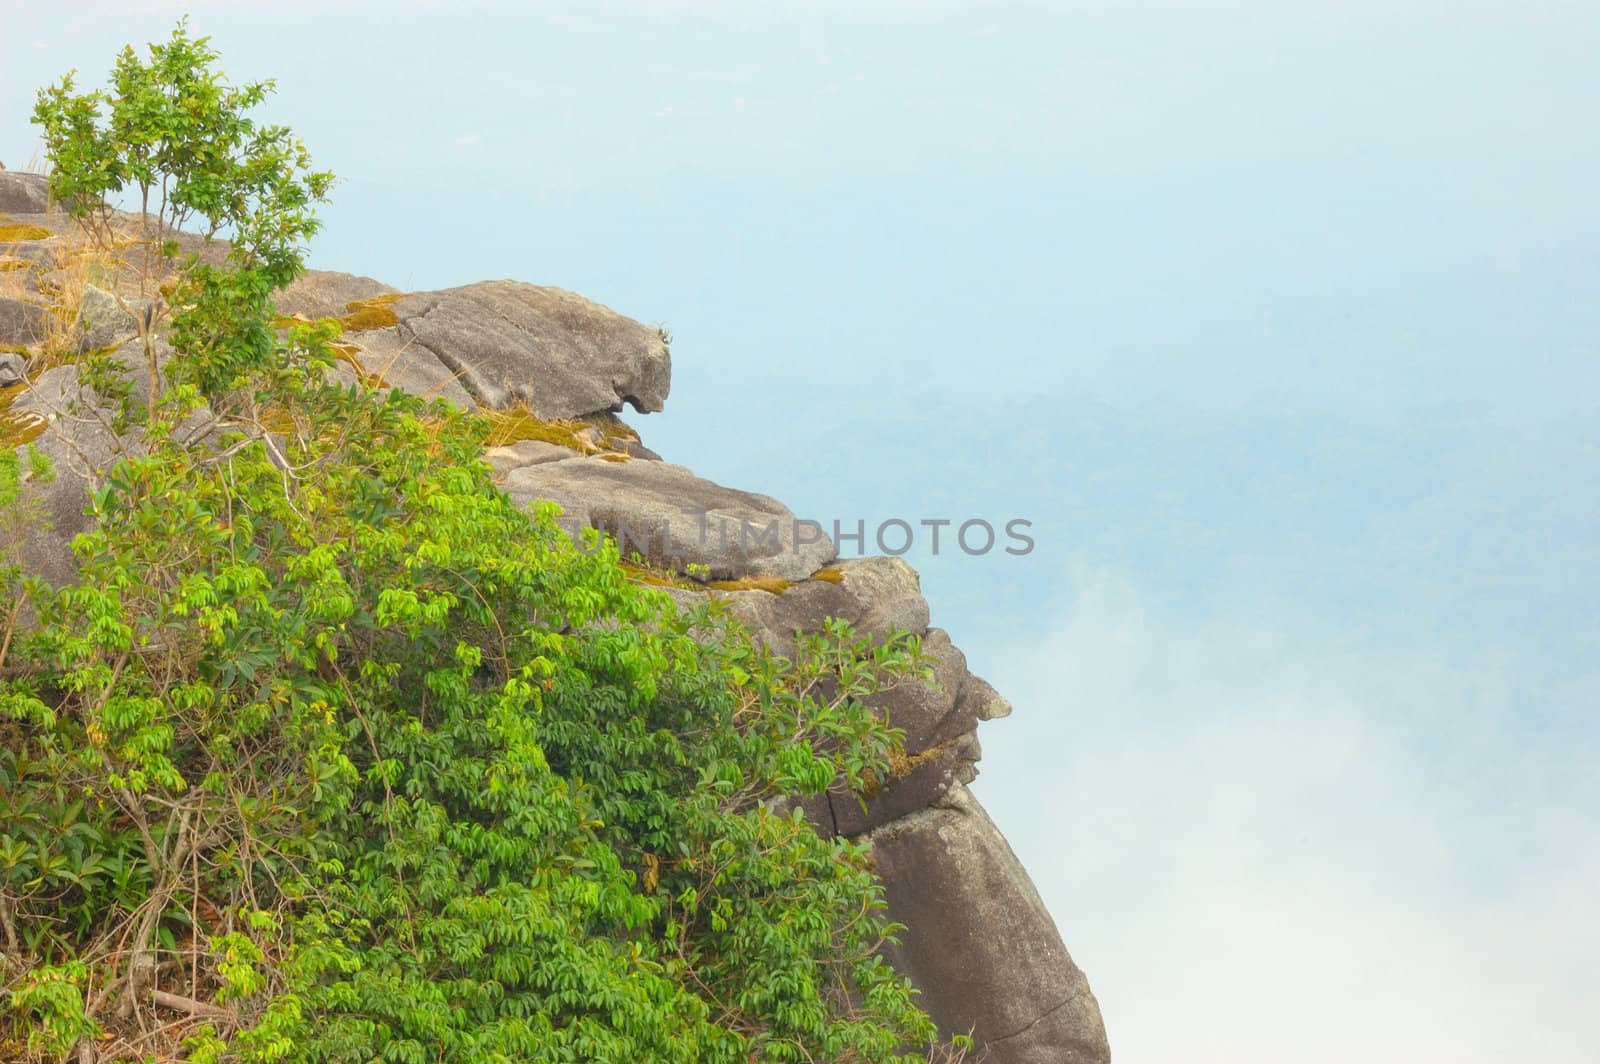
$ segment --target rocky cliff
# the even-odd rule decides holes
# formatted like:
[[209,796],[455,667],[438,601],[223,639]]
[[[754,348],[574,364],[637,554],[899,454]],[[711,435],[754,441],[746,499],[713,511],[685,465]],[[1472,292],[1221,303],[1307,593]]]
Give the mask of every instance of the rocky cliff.
[[[487,455],[508,495],[521,502],[554,500],[575,536],[584,528],[604,529],[645,558],[637,575],[680,599],[719,595],[770,644],[781,649],[831,616],[845,618],[863,632],[913,631],[937,662],[937,686],[895,689],[881,696],[881,708],[907,736],[903,759],[866,806],[842,789],[807,804],[806,813],[821,832],[870,840],[894,919],[908,926],[890,959],[922,989],[924,1004],[947,1033],[971,1032],[979,1047],[974,1059],[1000,1064],[1099,1063],[1110,1058],[1097,1004],[1021,864],[967,786],[977,775],[979,723],[1009,714],[1010,704],[967,668],[964,655],[931,620],[914,571],[899,558],[840,558],[825,534],[770,497],[713,483],[651,452],[617,414],[662,410],[671,384],[668,346],[660,332],[564,290],[498,280],[435,292],[401,293],[368,278],[312,271],[280,295],[278,310],[286,319],[341,319],[340,373],[369,384],[440,396],[490,415],[497,435]],[[71,222],[50,210],[42,178],[0,171],[0,444],[32,443],[54,460],[61,477],[29,486],[53,526],[16,546],[27,569],[58,581],[71,577],[70,539],[86,527],[85,494],[118,454],[109,424],[67,413],[80,388],[77,366],[60,351],[110,347],[128,338],[132,322],[100,288],[117,285],[116,269],[90,277],[75,266],[82,250]]]

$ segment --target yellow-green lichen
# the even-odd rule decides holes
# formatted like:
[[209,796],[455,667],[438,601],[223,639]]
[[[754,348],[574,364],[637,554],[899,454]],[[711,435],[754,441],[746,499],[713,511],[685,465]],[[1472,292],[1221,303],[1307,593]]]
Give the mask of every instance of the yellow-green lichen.
[[843,569],[837,566],[828,566],[813,573],[809,579],[822,581],[838,585],[843,583],[845,575]]
[[398,325],[398,317],[392,308],[393,304],[404,297],[405,293],[390,293],[366,299],[350,301],[346,304],[347,314],[337,319],[346,332],[366,331]]

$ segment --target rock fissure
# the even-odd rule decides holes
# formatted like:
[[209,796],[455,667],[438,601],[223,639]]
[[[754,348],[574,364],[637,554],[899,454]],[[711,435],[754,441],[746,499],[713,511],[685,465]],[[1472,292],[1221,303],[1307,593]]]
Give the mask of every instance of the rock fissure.
[[1020,1029],[1007,1034],[991,1037],[987,1042],[990,1050],[1010,1040],[1023,1036],[1053,1015],[1073,1004],[1076,999],[1072,997],[1068,997],[1049,1008]]

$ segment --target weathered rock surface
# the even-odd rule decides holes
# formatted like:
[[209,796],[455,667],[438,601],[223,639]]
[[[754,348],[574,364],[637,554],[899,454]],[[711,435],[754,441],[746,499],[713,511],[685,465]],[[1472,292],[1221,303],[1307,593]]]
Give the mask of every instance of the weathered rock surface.
[[287,317],[299,316],[313,321],[329,317],[337,318],[346,315],[350,303],[397,292],[393,288],[369,277],[332,271],[308,270],[302,276],[278,293],[275,303],[280,314]]
[[92,285],[85,285],[80,305],[78,321],[81,335],[77,344],[81,352],[110,347],[136,336],[139,327],[134,315],[144,313],[152,306],[148,300],[126,299],[127,309],[112,295]]
[[39,214],[47,211],[49,200],[47,182],[43,176],[21,172],[0,170],[0,211],[12,214]]
[[522,503],[544,498],[560,504],[568,520],[584,527],[604,529],[616,536],[625,556],[636,551],[653,565],[685,572],[690,564],[708,566],[710,580],[751,576],[771,576],[800,581],[827,564],[835,555],[832,543],[821,531],[807,543],[808,531],[784,505],[769,497],[723,487],[697,476],[684,467],[665,462],[633,461],[613,462],[597,457],[544,463],[510,470],[503,485],[508,495]]
[[[360,370],[370,380],[428,398],[441,397],[467,409],[475,405],[473,398],[459,382],[459,374],[447,367],[431,350],[400,334],[396,327],[347,331],[339,342],[347,351],[348,360],[335,368],[346,384],[355,380]],[[365,301],[398,294],[396,290],[372,278],[344,273],[311,270],[307,272],[277,295],[276,304],[280,316],[314,321],[326,318],[344,318]]]
[[498,472],[503,475],[519,468],[578,458],[578,453],[569,448],[557,444],[536,440],[526,440],[510,445],[488,448],[485,453],[485,459]]
[[[70,546],[75,536],[94,527],[88,510],[89,492],[99,485],[101,476],[135,445],[112,432],[108,417],[95,410],[94,396],[80,387],[77,366],[67,364],[44,371],[12,402],[10,416],[45,423],[46,428],[32,443],[54,465],[54,480],[25,483],[20,504],[37,508],[34,533],[21,543],[21,556],[15,559],[27,571],[58,585],[70,581],[77,573],[77,562]],[[130,363],[130,372],[138,382],[139,370]]]
[[543,419],[572,418],[631,405],[643,413],[662,409],[670,386],[670,359],[661,333],[582,297],[560,289],[508,281],[485,282],[439,291],[408,294],[373,307],[373,314],[350,316],[364,302],[398,293],[371,278],[311,270],[278,296],[277,305],[283,316],[348,318],[343,342],[357,349],[355,357],[362,369],[389,385],[426,396],[441,396],[461,405],[500,410],[523,408]]
[[488,281],[449,290],[411,295],[393,304],[399,335],[432,352],[481,405],[500,410],[521,404],[540,418],[569,418],[604,410],[620,411],[626,402],[642,413],[662,410],[670,385],[670,359],[660,331],[624,317],[592,301],[564,290],[508,281]]
[[921,634],[929,624],[929,613],[915,569],[901,559],[881,556],[839,560],[836,580],[807,580],[776,595],[760,591],[737,592],[729,595],[735,614],[757,632],[777,653],[792,654],[795,631],[815,630],[827,616],[847,620],[858,633],[880,638],[895,630]]
[[540,418],[570,418],[600,410],[621,410],[625,402],[641,413],[660,410],[672,383],[672,367],[660,332],[568,291],[512,282],[485,282],[435,293],[422,293],[394,304],[401,336],[411,336],[461,375],[462,384],[484,405],[500,410],[521,403]]
[[35,303],[16,299],[0,298],[0,344],[23,346],[39,342],[48,334],[51,323],[49,312]]
[[1033,885],[998,829],[970,793],[958,787],[932,807],[880,828],[869,836],[893,917],[911,929],[885,953],[923,992],[922,1003],[947,1031],[971,1031],[986,1054],[977,1059],[1006,1064],[1102,1064],[1110,1057],[1099,1008],[1081,971],[1075,966]]
[[476,405],[473,395],[462,385],[459,372],[451,369],[431,350],[391,328],[348,333],[340,343],[357,349],[353,357],[363,370],[385,386],[398,388],[426,398],[443,398],[468,410]]

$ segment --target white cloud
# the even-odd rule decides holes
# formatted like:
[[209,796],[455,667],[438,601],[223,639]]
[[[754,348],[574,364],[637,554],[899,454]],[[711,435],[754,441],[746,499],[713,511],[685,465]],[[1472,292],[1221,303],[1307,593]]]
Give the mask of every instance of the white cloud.
[[1017,705],[1016,716],[984,729],[987,775],[976,788],[1033,874],[1099,997],[1117,1064],[1348,1064],[1495,1064],[1514,1059],[1559,1064],[1600,1060],[1600,912],[1593,903],[1600,872],[1600,790],[1589,778],[1595,752],[1592,726],[1576,741],[1541,738],[1543,720],[1518,701],[1519,664],[1503,661],[1463,668],[1440,656],[1328,649],[1327,642],[1296,638],[1294,619],[1222,617],[1194,627],[1154,618],[1133,588],[1103,574],[1079,582],[1081,593],[1054,632],[1014,652],[991,677]]

